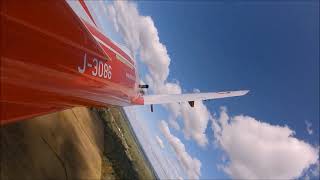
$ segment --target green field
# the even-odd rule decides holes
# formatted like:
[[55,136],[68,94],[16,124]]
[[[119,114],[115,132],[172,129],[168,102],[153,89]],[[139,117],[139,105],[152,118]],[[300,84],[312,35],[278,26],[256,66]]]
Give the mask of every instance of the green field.
[[[91,109],[97,112],[99,116],[103,121],[105,126],[104,134],[105,148],[104,155],[111,163],[116,173],[117,178],[124,179],[156,179],[156,174],[151,166],[142,149],[125,114],[123,110],[119,108],[102,108],[98,109]],[[106,177],[108,176],[106,172]],[[104,176],[101,177],[104,178]]]
[[1,143],[0,150],[0,180],[28,179],[32,180],[53,179],[88,179],[97,180],[101,179],[105,180],[122,179],[158,179],[135,135],[125,114],[121,108],[96,108],[77,107],[37,117],[19,122],[6,125],[0,127],[0,139]]

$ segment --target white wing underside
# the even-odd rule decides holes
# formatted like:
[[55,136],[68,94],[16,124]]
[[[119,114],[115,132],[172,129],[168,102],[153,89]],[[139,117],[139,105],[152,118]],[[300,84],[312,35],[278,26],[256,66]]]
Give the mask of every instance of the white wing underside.
[[145,105],[152,104],[161,104],[174,103],[181,102],[200,101],[207,100],[224,98],[231,97],[242,96],[248,93],[250,91],[246,90],[242,90],[240,91],[233,91],[219,92],[199,93],[179,94],[173,94],[153,95],[145,95],[144,98],[144,103]]

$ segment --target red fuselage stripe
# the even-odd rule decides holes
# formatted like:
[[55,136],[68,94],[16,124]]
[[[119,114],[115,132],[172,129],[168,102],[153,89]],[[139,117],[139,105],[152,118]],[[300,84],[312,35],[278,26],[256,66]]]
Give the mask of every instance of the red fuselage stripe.
[[96,24],[92,16],[91,17],[91,13],[90,13],[88,8],[85,3],[84,0],[79,0],[79,1],[81,5],[85,11],[86,13],[95,25],[96,25]]
[[115,50],[121,55],[125,58],[132,64],[134,65],[134,63],[130,57],[120,48],[113,43],[109,38],[105,36],[94,27],[85,21],[84,22],[85,24],[89,30],[93,35],[97,37],[110,47]]
[[[5,6],[0,9],[0,15],[2,19],[0,28],[3,42],[1,46],[1,64],[0,68],[1,76],[1,94],[0,107],[6,113],[1,113],[0,125],[75,106],[126,106],[134,104],[144,104],[144,99],[139,95],[138,82],[138,76],[132,58],[117,44],[100,32],[83,10],[81,14],[86,16],[84,21],[64,0],[55,1],[31,1],[25,4],[22,10],[19,4],[12,1],[6,1]],[[77,7],[82,8],[78,3]]]

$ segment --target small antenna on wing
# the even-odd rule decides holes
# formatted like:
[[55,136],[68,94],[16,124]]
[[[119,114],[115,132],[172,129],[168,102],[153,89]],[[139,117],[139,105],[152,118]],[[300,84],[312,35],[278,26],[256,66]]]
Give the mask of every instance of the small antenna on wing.
[[141,85],[140,83],[139,88],[144,89],[148,89],[149,87],[149,85],[145,84],[146,85]]

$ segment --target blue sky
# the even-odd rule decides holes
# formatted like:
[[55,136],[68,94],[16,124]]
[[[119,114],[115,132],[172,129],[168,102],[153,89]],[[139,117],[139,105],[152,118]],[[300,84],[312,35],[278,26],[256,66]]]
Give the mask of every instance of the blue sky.
[[211,110],[222,105],[228,106],[232,114],[244,113],[277,124],[287,124],[298,132],[296,134],[313,142],[320,138],[306,136],[304,120],[312,122],[315,127],[319,127],[319,8],[319,4],[305,3],[298,4],[294,3],[254,3],[250,4],[240,3],[153,3],[139,3],[140,13],[152,16],[162,41],[166,46],[172,60],[169,79],[177,79],[183,86],[185,90],[190,92],[194,87],[204,91],[219,91],[224,90],[247,89],[252,90],[248,96],[234,99],[221,100],[207,104]]
[[[296,131],[296,136],[314,144],[318,144],[319,136],[319,17],[319,3],[213,3],[209,2],[195,3],[159,3],[138,3],[140,12],[145,15],[150,15],[154,21],[162,41],[166,46],[172,60],[169,79],[177,79],[183,86],[186,92],[190,92],[194,87],[204,91],[213,91],[243,89],[252,90],[248,96],[231,99],[219,100],[205,104],[213,113],[220,106],[227,106],[231,114],[247,114],[273,124],[287,125]],[[314,135],[308,135],[305,125],[305,120],[310,121],[314,128]],[[211,177],[213,172],[208,170],[207,177]],[[208,154],[204,152],[203,160]]]
[[[253,176],[238,171],[237,166],[244,165],[235,162],[234,156],[243,158],[248,151],[256,147],[244,147],[247,139],[243,139],[243,145],[239,142],[242,154],[233,154],[227,145],[223,146],[228,130],[237,127],[236,121],[231,118],[238,115],[247,115],[239,118],[239,122],[252,122],[251,127],[270,128],[270,134],[256,134],[262,137],[258,142],[266,146],[283,145],[276,140],[270,143],[266,136],[287,132],[286,126],[295,133],[285,138],[290,143],[293,137],[300,142],[301,147],[312,147],[318,150],[319,142],[319,1],[284,1],[280,2],[268,1],[260,3],[254,1],[240,2],[211,2],[207,1],[197,2],[156,2],[139,1],[135,3],[114,4],[109,2],[97,3],[91,6],[96,12],[95,17],[100,19],[99,23],[103,31],[114,40],[125,44],[135,51],[135,56],[139,65],[140,75],[143,81],[148,82],[147,75],[151,75],[151,82],[156,80],[153,75],[159,71],[153,72],[151,64],[166,65],[169,59],[169,72],[163,83],[173,83],[186,92],[193,92],[195,88],[203,92],[249,89],[250,93],[246,96],[206,102],[195,115],[199,115],[201,123],[206,126],[202,133],[208,141],[204,146],[199,145],[198,139],[191,134],[188,138],[186,122],[198,124],[194,114],[189,115],[186,111],[193,111],[185,108],[178,109],[181,113],[174,121],[179,124],[180,129],[176,129],[169,123],[173,113],[172,107],[156,105],[154,113],[150,113],[149,107],[135,107],[127,109],[130,118],[140,140],[147,150],[148,156],[151,160],[168,159],[172,163],[160,162],[153,162],[161,177],[178,177],[189,178],[188,169],[197,169],[195,158],[201,162],[199,179],[254,177],[278,177],[271,174],[258,173]],[[161,51],[153,63],[152,58],[144,60],[143,51],[145,47],[141,39],[150,37],[153,43],[165,45],[167,53]],[[180,157],[170,140],[174,135],[184,146],[188,157],[194,160],[190,166],[182,163]],[[300,178],[305,177],[316,178],[311,173],[316,165],[293,167],[278,173],[288,175],[279,177],[296,177],[292,171],[304,168],[308,168],[304,173],[298,173]],[[288,163],[297,164],[310,157],[302,155],[306,152],[295,151],[290,147],[285,151],[301,158],[296,161],[289,159]],[[226,107],[229,117],[229,125],[224,128],[219,117],[224,111],[219,107]],[[144,27],[148,30],[139,28],[139,18],[149,16],[153,25],[149,23]],[[218,130],[211,126],[215,122],[219,123],[226,133],[216,134]],[[159,148],[153,139],[157,136],[162,139],[165,148]],[[132,32],[132,37],[137,36],[140,41],[134,38],[124,37],[123,32]],[[260,169],[250,169],[250,163],[247,164],[248,172],[258,172]],[[132,29],[119,30],[114,26],[127,27],[132,27]],[[306,122],[311,124],[312,133],[308,133]],[[121,15],[121,8],[127,8],[125,12],[131,16]],[[256,161],[265,158],[259,156],[260,151],[256,151]],[[171,163],[177,170],[173,173],[172,168],[164,167]],[[169,135],[164,132],[166,122],[170,130]],[[117,15],[112,15],[108,6],[112,6]],[[118,21],[127,19],[133,22],[126,24]],[[229,173],[217,166],[229,167]],[[164,92],[154,88],[149,93]],[[155,27],[157,34],[153,33],[149,36],[142,36],[154,31]],[[218,145],[213,142],[220,138]],[[155,40],[152,35],[159,38],[159,41]],[[210,118],[206,117],[202,114],[209,114]],[[238,124],[239,129],[245,127]],[[283,127],[278,132],[277,127]],[[163,174],[160,169],[167,172]],[[138,31],[144,31],[140,35]],[[190,170],[194,173],[198,170]],[[271,165],[274,160],[270,159]],[[241,137],[242,133],[236,135]],[[167,173],[173,176],[166,176]]]

